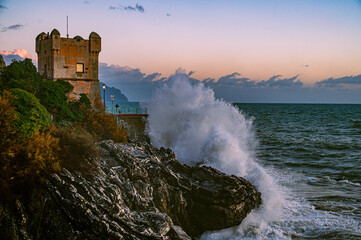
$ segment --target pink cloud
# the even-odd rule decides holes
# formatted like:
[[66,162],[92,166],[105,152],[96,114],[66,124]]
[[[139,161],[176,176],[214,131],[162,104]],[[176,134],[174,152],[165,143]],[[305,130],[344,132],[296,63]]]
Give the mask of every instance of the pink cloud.
[[17,55],[22,58],[28,58],[32,59],[31,55],[29,53],[26,49],[15,49],[12,51],[6,51],[8,50],[1,51],[0,49],[0,54],[5,55],[3,56],[12,55]]

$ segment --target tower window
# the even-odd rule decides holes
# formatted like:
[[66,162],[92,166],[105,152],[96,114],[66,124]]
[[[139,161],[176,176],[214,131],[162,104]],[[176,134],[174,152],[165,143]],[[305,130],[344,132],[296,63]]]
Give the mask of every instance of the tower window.
[[77,63],[76,70],[76,72],[83,73],[84,71],[84,64],[82,63]]

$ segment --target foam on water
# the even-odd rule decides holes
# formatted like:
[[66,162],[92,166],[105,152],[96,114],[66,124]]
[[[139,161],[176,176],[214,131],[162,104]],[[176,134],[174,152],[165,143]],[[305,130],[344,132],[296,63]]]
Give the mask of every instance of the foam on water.
[[148,132],[153,144],[158,147],[167,147],[173,149],[180,161],[191,165],[200,164],[208,165],[230,174],[234,174],[245,178],[254,184],[262,194],[262,206],[250,214],[237,229],[228,230],[218,233],[211,233],[202,237],[208,239],[213,237],[217,239],[229,238],[250,230],[260,237],[273,235],[282,236],[282,232],[278,232],[276,228],[270,226],[269,223],[280,221],[286,204],[282,189],[277,185],[272,177],[254,159],[253,150],[256,143],[251,129],[253,121],[245,118],[239,110],[226,102],[215,98],[213,90],[207,88],[201,83],[191,84],[185,74],[173,75],[162,87],[158,88],[148,106],[149,116]]

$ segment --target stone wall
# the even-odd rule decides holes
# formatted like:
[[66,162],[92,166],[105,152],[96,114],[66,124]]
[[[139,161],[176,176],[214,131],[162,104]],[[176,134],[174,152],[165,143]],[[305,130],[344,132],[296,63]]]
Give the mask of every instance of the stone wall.
[[74,100],[79,99],[81,93],[85,93],[91,101],[95,107],[96,106],[98,108],[102,108],[102,102],[100,92],[99,81],[97,80],[88,80],[90,81],[85,80],[81,81],[77,80],[68,80],[68,82],[72,84],[74,87],[73,92],[69,95],[69,99]]

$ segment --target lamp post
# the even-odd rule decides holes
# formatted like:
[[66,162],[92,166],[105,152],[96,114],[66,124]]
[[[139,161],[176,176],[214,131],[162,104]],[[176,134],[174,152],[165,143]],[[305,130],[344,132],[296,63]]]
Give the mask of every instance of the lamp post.
[[118,113],[121,113],[119,112],[118,111],[119,105],[117,104],[115,105],[116,111],[116,117],[117,125],[117,127],[119,122],[118,121]]
[[112,102],[112,113],[114,113],[113,102],[115,99],[115,95],[110,95],[110,98]]
[[118,111],[119,105],[117,104],[115,105],[116,111],[116,113],[120,113],[120,111]]
[[105,84],[103,84],[103,97],[104,101],[103,99],[104,103],[103,102],[104,105],[104,110],[106,110],[105,103]]

